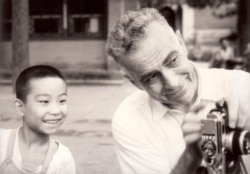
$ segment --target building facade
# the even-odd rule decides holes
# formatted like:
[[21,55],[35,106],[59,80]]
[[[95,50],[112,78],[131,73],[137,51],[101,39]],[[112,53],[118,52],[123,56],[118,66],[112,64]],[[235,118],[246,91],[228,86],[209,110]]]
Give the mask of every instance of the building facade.
[[[51,0],[47,1],[41,0],[29,0],[29,13],[30,17],[29,24],[29,38],[30,36],[29,46],[30,64],[51,64],[64,69],[70,69],[84,71],[89,71],[99,69],[109,70],[117,68],[114,62],[105,55],[104,48],[107,34],[121,15],[126,11],[140,8],[140,4],[139,0]],[[209,13],[207,9],[203,10],[195,10],[189,7],[185,4],[179,5],[175,3],[165,3],[157,7],[166,18],[174,29],[179,29],[182,33],[185,41],[189,41],[197,38],[199,42],[211,38],[210,36],[218,36],[213,32],[220,33],[223,29],[219,25],[220,21],[216,23]],[[2,22],[3,34],[3,39],[2,46],[4,53],[1,57],[2,67],[11,67],[12,51],[11,42],[12,14],[11,16],[12,5],[10,0],[3,0],[3,18]],[[215,29],[208,26],[212,23]],[[206,22],[202,16],[206,15]],[[227,26],[227,28],[232,28],[235,26]],[[232,23],[232,20],[225,23]]]

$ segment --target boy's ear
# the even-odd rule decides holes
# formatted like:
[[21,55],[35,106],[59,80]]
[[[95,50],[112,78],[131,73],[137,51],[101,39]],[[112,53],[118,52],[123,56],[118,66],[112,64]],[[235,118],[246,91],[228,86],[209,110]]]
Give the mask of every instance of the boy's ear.
[[178,40],[180,44],[183,49],[185,55],[189,55],[187,53],[187,49],[182,36],[181,32],[178,30],[176,30],[176,35]]
[[23,108],[24,110],[23,106],[24,108],[24,104],[20,99],[16,99],[14,102],[17,114],[21,116],[25,116],[24,115]]

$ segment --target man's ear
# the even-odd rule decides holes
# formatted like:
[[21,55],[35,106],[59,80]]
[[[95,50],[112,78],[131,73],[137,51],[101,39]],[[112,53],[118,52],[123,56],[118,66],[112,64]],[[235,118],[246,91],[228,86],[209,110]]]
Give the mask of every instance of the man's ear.
[[24,108],[24,104],[20,99],[16,99],[14,102],[17,114],[21,116],[24,116],[24,110],[23,112]]
[[138,88],[142,90],[142,89],[141,85],[137,83],[134,79],[123,71],[122,72],[123,77],[130,81],[130,82]]
[[181,32],[178,30],[176,30],[176,35],[179,42],[183,50],[185,55],[188,55],[187,52],[186,46],[183,39]]

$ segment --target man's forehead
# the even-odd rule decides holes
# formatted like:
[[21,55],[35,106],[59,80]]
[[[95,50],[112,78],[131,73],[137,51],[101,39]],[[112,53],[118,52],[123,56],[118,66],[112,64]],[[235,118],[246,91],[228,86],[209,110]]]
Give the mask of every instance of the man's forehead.
[[173,30],[167,22],[165,23],[157,21],[153,21],[149,23],[148,23],[146,27],[145,25],[145,38],[148,39],[154,38],[161,37],[164,35],[166,36],[164,37],[169,37],[175,39],[175,34]]
[[[150,67],[158,66],[158,65],[163,59],[167,58],[168,53],[172,50],[179,50],[176,47],[177,39],[174,33],[170,28],[167,23],[163,24],[159,22],[151,22],[147,26],[146,25],[144,38],[143,38],[139,41],[137,41],[136,46],[135,48],[125,55],[123,57],[120,62],[123,67],[126,71],[125,70],[126,74],[127,74],[139,77],[144,74],[145,71],[149,71]],[[155,59],[155,57],[162,57],[159,59]]]

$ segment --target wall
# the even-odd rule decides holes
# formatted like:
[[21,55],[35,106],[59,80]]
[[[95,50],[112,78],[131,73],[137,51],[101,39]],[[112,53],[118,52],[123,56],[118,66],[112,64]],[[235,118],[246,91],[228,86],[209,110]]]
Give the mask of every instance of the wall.
[[[30,41],[29,45],[30,57],[30,64],[32,65],[36,64],[45,63],[55,64],[65,68],[73,69],[74,68],[90,68],[89,64],[93,67],[101,67],[105,65],[105,60],[106,60],[104,52],[104,47],[105,41],[93,40],[84,40],[70,41]],[[5,58],[7,64],[10,64],[12,53],[11,42],[4,42],[3,45],[6,53]]]
[[[56,41],[30,41],[29,47],[30,55],[30,65],[45,63],[55,64],[63,68],[72,69],[82,69],[105,68],[111,64],[114,64],[112,59],[106,57],[104,49],[106,40],[60,40]],[[109,32],[119,18],[125,11],[138,8],[138,1],[132,0],[108,0],[108,27],[107,31]],[[6,54],[1,56],[1,62],[5,64],[3,67],[10,67],[11,60],[12,54],[11,42],[2,42]]]

